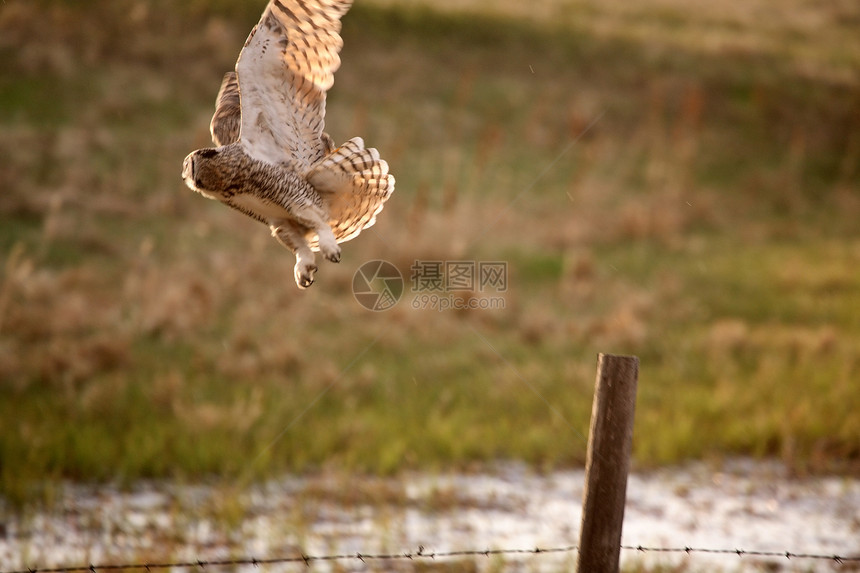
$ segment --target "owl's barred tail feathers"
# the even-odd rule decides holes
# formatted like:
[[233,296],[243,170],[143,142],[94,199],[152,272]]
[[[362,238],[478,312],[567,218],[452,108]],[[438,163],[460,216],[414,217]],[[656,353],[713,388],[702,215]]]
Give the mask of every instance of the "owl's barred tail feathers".
[[329,206],[331,228],[338,242],[343,242],[355,237],[364,229],[373,225],[377,214],[382,210],[384,203],[394,191],[395,180],[393,175],[389,174],[387,161],[381,159],[376,148],[365,148],[363,140],[359,137],[354,137],[310,167],[304,177],[325,198]]

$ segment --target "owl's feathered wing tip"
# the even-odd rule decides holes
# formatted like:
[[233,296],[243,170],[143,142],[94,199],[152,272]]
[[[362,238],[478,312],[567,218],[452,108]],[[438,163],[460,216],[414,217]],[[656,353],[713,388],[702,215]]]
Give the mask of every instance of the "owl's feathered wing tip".
[[357,136],[336,149],[312,166],[305,176],[307,180],[328,202],[331,219],[330,224],[338,242],[348,241],[358,235],[361,231],[373,225],[377,214],[383,209],[384,204],[394,191],[395,179],[389,172],[389,167],[386,161],[382,159],[375,148],[365,148],[363,140]]
[[224,75],[220,89],[216,98],[216,109],[210,123],[210,131],[213,142],[218,147],[239,141],[241,125],[241,102],[237,75],[235,71],[230,71]]

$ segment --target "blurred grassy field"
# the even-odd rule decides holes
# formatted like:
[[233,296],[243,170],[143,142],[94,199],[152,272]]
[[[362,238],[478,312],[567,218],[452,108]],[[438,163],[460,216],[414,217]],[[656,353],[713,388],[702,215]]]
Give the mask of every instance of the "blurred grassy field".
[[[639,466],[731,455],[778,456],[797,471],[856,471],[860,461],[860,42],[860,8],[853,2],[723,0],[707,7],[671,0],[629,6],[619,1],[453,2],[361,2],[345,17],[343,63],[328,102],[327,129],[338,142],[359,134],[389,161],[398,187],[376,226],[345,246],[341,265],[323,264],[312,289],[300,293],[292,280],[293,257],[272,240],[265,227],[189,191],[178,176],[186,153],[208,144],[208,124],[222,73],[231,67],[264,2],[8,0],[0,5],[0,420],[0,495],[17,502],[48,494],[60,479],[128,481],[144,477],[252,479],[285,471],[337,470],[391,473],[406,468],[463,468],[499,458],[520,458],[542,469],[583,462],[597,352],[633,353],[642,359],[634,450]],[[412,309],[410,294],[390,312],[368,313],[352,299],[351,278],[361,264],[374,258],[394,262],[406,276],[415,260],[506,261],[510,276],[503,309],[437,312]]]

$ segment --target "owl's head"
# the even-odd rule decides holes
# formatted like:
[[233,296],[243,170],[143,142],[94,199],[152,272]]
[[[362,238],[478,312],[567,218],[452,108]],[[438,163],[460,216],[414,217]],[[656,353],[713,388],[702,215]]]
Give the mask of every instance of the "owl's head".
[[186,157],[183,164],[182,177],[188,187],[200,193],[209,198],[217,199],[220,191],[224,185],[223,175],[219,159],[220,150],[216,148],[205,148],[193,152]]

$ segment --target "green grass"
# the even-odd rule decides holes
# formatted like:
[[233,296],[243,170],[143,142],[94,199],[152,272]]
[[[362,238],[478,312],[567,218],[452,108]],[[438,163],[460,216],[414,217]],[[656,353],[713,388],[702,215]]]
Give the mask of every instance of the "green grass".
[[[242,480],[327,467],[390,474],[408,468],[461,468],[502,458],[520,458],[539,468],[576,466],[584,459],[597,352],[632,353],[642,358],[634,455],[642,466],[733,455],[778,456],[798,472],[856,470],[860,456],[857,386],[860,358],[860,235],[859,43],[840,40],[850,8],[819,6],[821,29],[779,17],[761,27],[748,21],[741,2],[725,2],[725,15],[702,10],[681,19],[669,0],[657,11],[567,0],[524,16],[519,3],[497,3],[490,14],[464,13],[438,1],[411,8],[360,4],[345,18],[343,64],[329,98],[326,129],[339,141],[360,134],[390,162],[398,188],[375,227],[345,246],[341,265],[323,264],[313,289],[300,293],[292,282],[292,259],[260,225],[188,191],[178,177],[183,156],[207,143],[207,126],[221,75],[232,63],[262,3],[192,3],[178,11],[131,9],[125,3],[11,2],[0,9],[0,125],[3,129],[0,210],[0,495],[16,503],[38,499],[62,479],[131,481],[145,477]],[[407,276],[414,260],[506,260],[510,276],[504,309],[436,312],[411,308],[412,292],[388,313],[368,313],[352,299],[351,278],[363,261],[389,259]],[[36,5],[59,32],[36,47],[17,48],[38,25]]]

